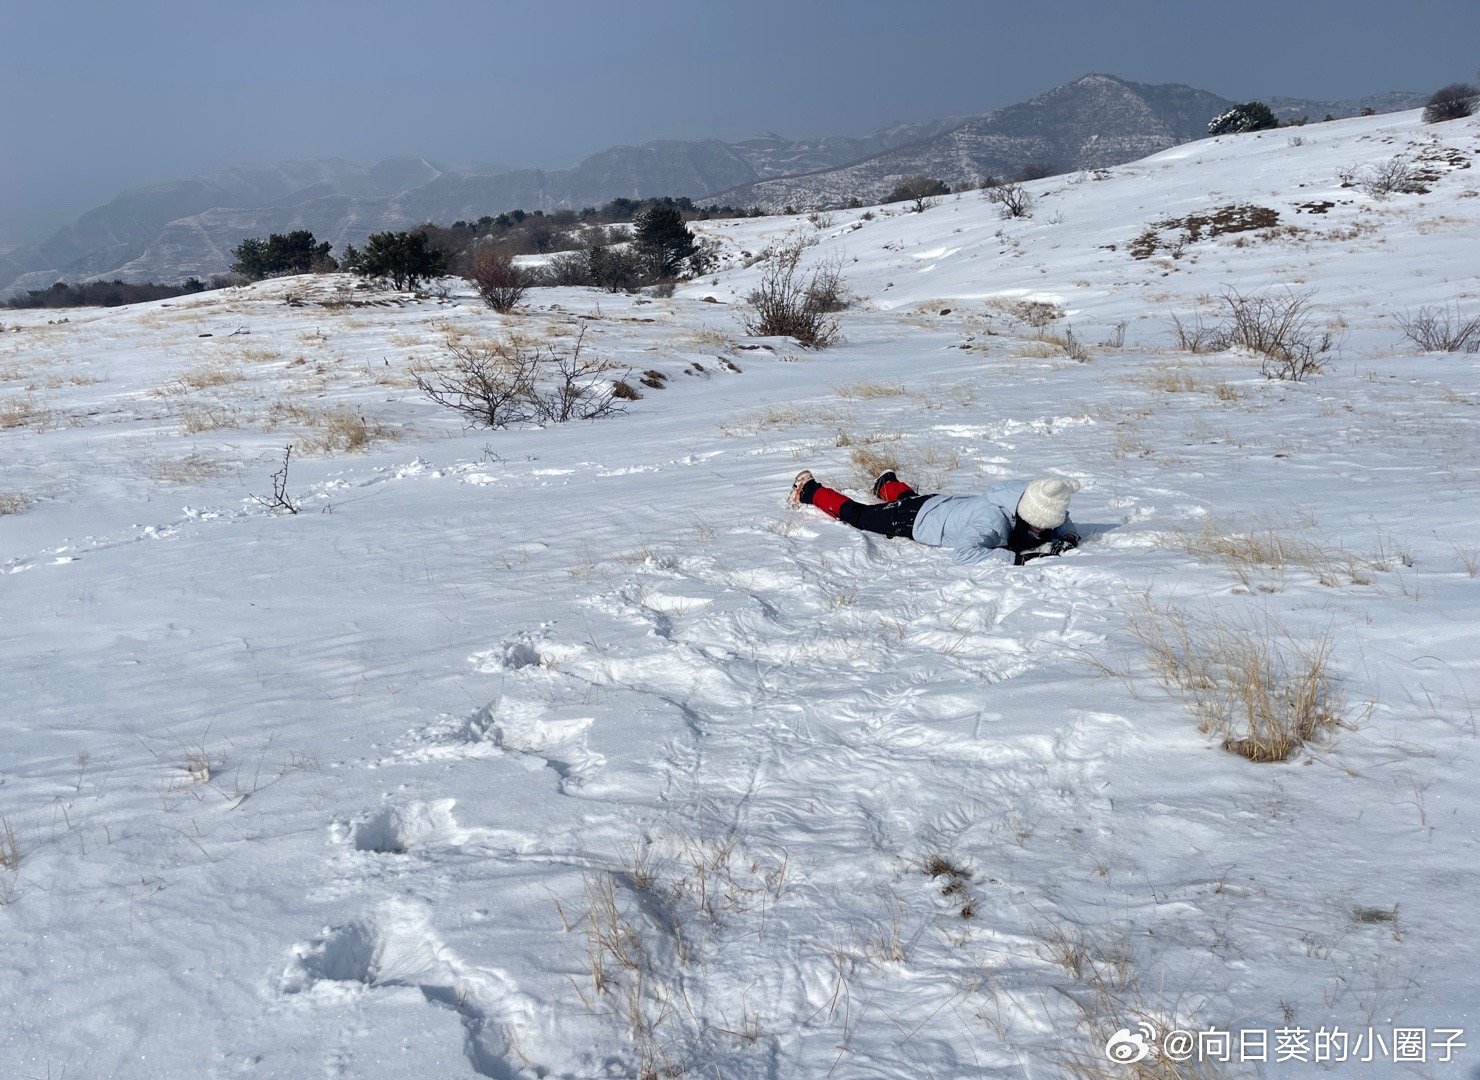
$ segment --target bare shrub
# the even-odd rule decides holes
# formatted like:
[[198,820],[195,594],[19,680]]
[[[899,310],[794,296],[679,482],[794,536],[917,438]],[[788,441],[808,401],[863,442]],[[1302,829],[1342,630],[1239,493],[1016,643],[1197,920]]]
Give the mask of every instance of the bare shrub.
[[1032,195],[1021,183],[1012,181],[998,183],[984,189],[985,199],[999,207],[1004,218],[1021,218],[1029,216],[1034,202]]
[[1327,635],[1313,641],[1297,639],[1270,620],[1258,625],[1226,622],[1212,616],[1200,620],[1175,609],[1158,609],[1149,604],[1129,628],[1148,653],[1151,665],[1165,684],[1183,695],[1200,721],[1200,730],[1220,740],[1224,749],[1259,763],[1287,761],[1306,744],[1337,726],[1336,693],[1327,670],[1332,643]]
[[881,200],[886,203],[908,201],[912,203],[911,212],[920,213],[934,205],[935,198],[950,193],[950,187],[937,178],[917,175],[905,177]]
[[31,505],[31,500],[28,496],[19,493],[0,491],[0,516],[15,514],[22,512]]
[[1181,351],[1195,353],[1220,352],[1231,346],[1226,327],[1215,324],[1209,325],[1200,316],[1185,322],[1175,313],[1172,317],[1174,331],[1177,337],[1178,347]]
[[590,286],[594,284],[591,272],[591,261],[589,255],[583,251],[562,253],[551,258],[547,264],[535,274],[530,274],[530,283],[549,286]]
[[766,257],[760,286],[746,298],[752,310],[745,318],[744,325],[747,333],[758,336],[791,336],[805,347],[824,348],[836,339],[840,329],[834,313],[842,307],[843,284],[839,262],[830,262],[814,268],[809,275],[800,268],[801,257],[807,245],[799,238],[772,248]]
[[512,256],[505,252],[494,248],[484,248],[475,255],[466,277],[489,307],[501,314],[512,313],[523,298],[529,283],[523,271],[514,264]]
[[1103,347],[1117,349],[1123,348],[1125,344],[1125,337],[1128,324],[1128,320],[1119,320],[1111,329],[1104,340],[1100,343]]
[[1075,335],[1071,327],[1066,326],[1063,333],[1055,342],[1063,351],[1065,356],[1077,362],[1084,363],[1092,359],[1092,355],[1087,347],[1081,339]]
[[1464,318],[1456,306],[1434,307],[1423,307],[1416,312],[1397,315],[1397,320],[1405,335],[1423,351],[1476,353],[1480,351],[1480,316]]
[[1353,181],[1355,185],[1372,197],[1382,199],[1391,194],[1408,193],[1422,193],[1426,190],[1420,180],[1416,167],[1401,155],[1384,162],[1370,165],[1353,173]]
[[520,423],[560,423],[601,418],[621,411],[615,387],[624,377],[611,377],[617,366],[608,361],[594,360],[584,355],[584,327],[568,352],[554,346],[529,345],[513,337],[485,344],[449,343],[451,366],[415,372],[417,387],[435,403],[451,409],[476,426],[501,428]]
[[1312,326],[1313,314],[1309,304],[1314,292],[1287,290],[1281,293],[1243,294],[1231,288],[1224,291],[1223,298],[1228,315],[1228,332],[1231,343],[1245,347],[1261,355],[1261,372],[1265,377],[1298,382],[1324,369],[1326,356],[1336,344],[1331,331],[1318,331]]
[[1473,113],[1480,98],[1480,89],[1471,84],[1455,83],[1441,88],[1433,93],[1427,102],[1422,115],[1423,122],[1433,123],[1468,117]]
[[271,475],[272,489],[272,498],[252,495],[254,500],[274,512],[282,510],[294,515],[298,514],[298,509],[287,493],[289,468],[293,446],[286,446],[281,469]]

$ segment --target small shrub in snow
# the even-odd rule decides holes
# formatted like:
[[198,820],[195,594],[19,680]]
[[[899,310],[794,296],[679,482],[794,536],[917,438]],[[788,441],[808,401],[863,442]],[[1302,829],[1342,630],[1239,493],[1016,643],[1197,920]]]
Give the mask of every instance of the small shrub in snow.
[[285,449],[281,470],[271,475],[272,491],[271,498],[253,495],[252,499],[274,512],[285,511],[296,516],[299,510],[287,494],[289,466],[293,447],[290,443]]
[[591,284],[609,292],[630,291],[639,287],[646,278],[642,259],[629,246],[611,247],[596,245],[587,252],[588,272]]
[[910,176],[904,178],[881,200],[886,203],[905,201],[912,201],[911,211],[919,213],[933,205],[934,198],[951,193],[949,186],[939,179],[923,176]]
[[1283,293],[1243,294],[1228,288],[1223,297],[1228,313],[1228,329],[1230,342],[1249,349],[1261,355],[1261,373],[1267,377],[1290,381],[1299,381],[1324,369],[1326,355],[1336,344],[1330,331],[1318,331],[1312,327],[1313,313],[1309,305],[1313,293],[1287,290]]
[[1020,182],[997,183],[984,189],[985,198],[1000,208],[1002,217],[1007,218],[1021,218],[1030,216],[1034,200],[1031,194]]
[[475,255],[466,277],[489,307],[501,314],[512,313],[522,300],[528,287],[528,279],[522,270],[514,264],[512,257],[505,252],[490,248],[484,248]]
[[591,260],[588,252],[567,252],[552,257],[546,265],[530,275],[530,284],[555,287],[568,286],[590,286],[594,284],[591,272]]
[[1418,173],[1413,164],[1400,156],[1386,162],[1370,165],[1352,175],[1354,184],[1369,195],[1379,199],[1398,193],[1422,193],[1426,191],[1419,179]]
[[531,346],[511,337],[489,344],[448,343],[453,362],[449,366],[415,372],[417,387],[433,401],[456,412],[473,425],[500,428],[519,423],[555,423],[602,418],[618,412],[616,384],[624,380],[610,377],[616,365],[583,355],[584,329],[569,353],[552,346]]
[[1208,129],[1210,135],[1218,135],[1250,132],[1275,128],[1279,126],[1278,120],[1267,105],[1258,101],[1251,101],[1236,106],[1215,117],[1209,122]]
[[1421,308],[1416,312],[1397,315],[1397,320],[1408,339],[1424,351],[1473,353],[1480,352],[1480,316],[1465,319],[1455,307]]
[[1333,333],[1312,327],[1313,315],[1309,302],[1314,293],[1287,290],[1283,293],[1243,294],[1230,288],[1222,295],[1227,315],[1221,323],[1209,324],[1198,318],[1184,322],[1179,316],[1172,316],[1180,350],[1191,352],[1216,352],[1235,347],[1247,348],[1261,356],[1261,373],[1267,378],[1298,382],[1323,370],[1328,354],[1336,344]]
[[805,347],[824,348],[836,339],[840,328],[834,313],[843,307],[843,283],[839,263],[826,263],[807,274],[800,269],[800,261],[806,246],[800,239],[775,246],[767,255],[760,285],[746,298],[752,312],[744,318],[745,332],[758,336],[791,336]]
[[1433,123],[1462,118],[1472,115],[1480,98],[1480,89],[1471,84],[1455,83],[1441,88],[1433,93],[1427,102],[1422,115],[1423,122]]

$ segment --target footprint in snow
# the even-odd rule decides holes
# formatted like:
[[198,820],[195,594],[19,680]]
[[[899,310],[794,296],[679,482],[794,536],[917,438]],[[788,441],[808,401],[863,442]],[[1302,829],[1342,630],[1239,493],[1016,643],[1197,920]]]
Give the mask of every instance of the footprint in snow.
[[406,854],[415,849],[456,844],[465,837],[451,814],[455,799],[442,799],[430,803],[422,802],[392,803],[348,821],[337,821],[331,827],[331,836],[336,842],[353,846],[357,851],[381,854]]
[[501,750],[521,756],[532,768],[549,767],[559,776],[559,787],[562,792],[581,787],[593,772],[605,763],[603,756],[588,749],[584,734],[597,720],[584,705],[554,705],[542,700],[532,700],[506,695],[473,714],[464,724],[462,738],[469,744],[491,744]]
[[464,1052],[475,1074],[497,1080],[524,1080],[543,1071],[514,1064],[518,1032],[532,1026],[533,1007],[501,970],[469,966],[438,939],[424,907],[407,901],[390,901],[363,917],[324,929],[320,936],[290,948],[291,959],[278,981],[284,995],[336,999],[323,991],[401,987],[417,989],[429,1005],[454,1011],[461,1019],[464,1032]]

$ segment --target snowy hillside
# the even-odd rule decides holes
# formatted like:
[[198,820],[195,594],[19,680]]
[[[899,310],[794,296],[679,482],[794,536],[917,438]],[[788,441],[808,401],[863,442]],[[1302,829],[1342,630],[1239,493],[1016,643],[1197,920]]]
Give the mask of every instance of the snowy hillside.
[[[709,222],[724,268],[667,299],[541,289],[521,316],[493,315],[460,282],[421,300],[312,276],[122,309],[0,315],[0,648],[0,1075],[20,1077],[661,1077],[1469,1076],[1480,1063],[1474,929],[1480,892],[1479,353],[1420,351],[1402,330],[1415,315],[1480,316],[1480,119],[1426,127],[1414,112],[1198,142],[1114,169],[1032,183],[1032,217],[1007,220],[979,193],[826,217]],[[882,461],[925,490],[968,491],[1048,471],[1076,478],[1081,549],[1019,567],[954,565],[947,552],[858,533],[784,497],[802,466],[863,500]],[[582,332],[584,354],[614,363],[641,393],[619,417],[536,429],[470,431],[416,390],[413,372],[505,335],[567,353]],[[829,350],[745,336],[742,317],[766,247],[802,236],[806,266],[836,265],[854,299]],[[1265,378],[1249,350],[1191,351],[1237,298],[1304,298],[1322,372],[1299,382]],[[1313,677],[1314,737],[1283,763],[1248,761],[1198,726],[1222,700],[1263,682],[1277,705]],[[1196,1068],[1112,1064],[1106,1039],[1134,1049],[1143,1029],[1199,1031],[1210,1058]],[[1382,193],[1400,158],[1415,192]],[[299,512],[271,511],[275,484]]]

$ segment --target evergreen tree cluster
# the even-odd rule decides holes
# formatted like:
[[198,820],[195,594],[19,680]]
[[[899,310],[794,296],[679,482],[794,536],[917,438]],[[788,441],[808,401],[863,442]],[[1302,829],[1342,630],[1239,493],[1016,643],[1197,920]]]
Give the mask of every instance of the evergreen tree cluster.
[[269,277],[333,270],[338,268],[338,264],[329,254],[331,245],[327,242],[317,242],[310,230],[296,230],[286,234],[272,234],[265,240],[258,238],[245,238],[233,252],[235,260],[231,270],[253,282]]
[[1208,129],[1210,135],[1218,135],[1250,132],[1280,127],[1278,119],[1265,103],[1258,101],[1250,101],[1236,106],[1215,117],[1209,122]]

